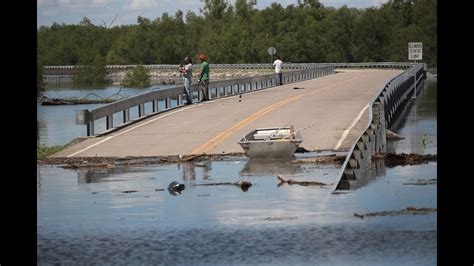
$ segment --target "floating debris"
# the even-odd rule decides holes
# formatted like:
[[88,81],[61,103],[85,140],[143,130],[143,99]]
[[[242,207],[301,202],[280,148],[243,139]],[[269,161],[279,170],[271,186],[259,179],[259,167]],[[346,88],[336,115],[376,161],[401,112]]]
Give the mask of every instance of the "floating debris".
[[406,215],[423,215],[428,214],[432,212],[436,212],[438,208],[422,208],[410,206],[403,210],[391,211],[372,212],[365,214],[360,214],[354,213],[355,217],[363,219],[365,217],[385,216]]
[[320,156],[308,158],[304,158],[300,159],[292,160],[291,163],[325,163],[338,162],[342,162],[345,160],[346,156],[344,155],[340,155],[338,156],[334,154],[335,155],[324,156]]
[[392,140],[396,141],[399,140],[404,139],[404,137],[398,134],[387,129],[386,130],[386,136],[388,140]]
[[181,192],[185,189],[185,185],[183,184],[181,184],[175,181],[174,181],[170,183],[168,187],[168,190],[171,195],[177,195],[181,194]]
[[231,185],[239,187],[242,191],[246,192],[252,185],[250,182],[244,181],[239,181],[235,182],[228,182],[212,183],[196,184],[193,186],[209,186],[226,185]]
[[411,182],[403,183],[403,185],[436,185],[437,183],[437,179],[411,179],[417,182]]
[[125,190],[127,191],[122,191],[122,193],[134,193],[139,191],[133,190]]
[[264,220],[271,221],[276,221],[291,220],[297,219],[297,217],[295,216],[293,217],[268,217],[264,218]]
[[54,105],[67,105],[88,104],[97,104],[110,103],[116,101],[115,99],[92,99],[80,98],[82,99],[74,98],[69,98],[65,99],[57,98],[49,98],[45,96],[41,99],[41,105],[45,106]]
[[377,156],[379,157],[373,157],[371,158],[378,159],[384,158],[387,165],[407,165],[419,164],[424,163],[430,161],[437,161],[437,154],[427,154],[423,155],[411,153],[409,154],[401,153],[403,154],[387,154],[383,157]]
[[194,160],[196,158],[206,155],[205,153],[201,153],[201,154],[190,155],[186,156],[179,156],[179,159],[182,161],[187,161]]
[[102,168],[111,169],[115,168],[115,165],[112,163],[98,163],[83,161],[85,162],[80,163],[76,163],[69,165],[62,166],[64,167],[62,168],[69,169],[90,168]]
[[335,191],[331,193],[335,195],[347,194],[350,192],[340,191]]
[[277,178],[280,182],[278,185],[278,188],[286,183],[290,185],[296,184],[294,185],[311,186],[320,186],[321,188],[328,185],[324,183],[316,181],[297,181],[290,179],[287,180],[285,179],[280,175],[278,175]]

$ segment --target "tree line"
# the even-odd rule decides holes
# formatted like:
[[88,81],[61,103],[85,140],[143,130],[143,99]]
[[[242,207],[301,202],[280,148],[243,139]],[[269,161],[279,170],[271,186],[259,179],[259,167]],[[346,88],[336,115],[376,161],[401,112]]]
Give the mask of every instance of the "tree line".
[[256,0],[236,0],[234,6],[225,0],[201,0],[203,5],[198,15],[190,10],[185,14],[179,10],[173,15],[164,12],[160,17],[152,19],[139,16],[136,24],[116,26],[108,28],[104,25],[94,25],[86,16],[78,25],[69,25],[54,23],[50,26],[41,26],[37,31],[37,44],[38,76],[45,65],[166,64],[177,64],[186,56],[190,56],[195,63],[199,53],[206,53],[209,63],[270,63],[271,59],[267,51],[270,46],[274,46],[284,62],[302,63],[349,62],[391,62],[408,61],[408,42],[423,42],[423,61],[430,66],[437,66],[437,0],[391,0],[381,6],[362,9],[350,8],[346,6],[338,8],[326,7],[317,0],[299,0],[294,4],[283,7],[277,2],[264,9],[256,9]]

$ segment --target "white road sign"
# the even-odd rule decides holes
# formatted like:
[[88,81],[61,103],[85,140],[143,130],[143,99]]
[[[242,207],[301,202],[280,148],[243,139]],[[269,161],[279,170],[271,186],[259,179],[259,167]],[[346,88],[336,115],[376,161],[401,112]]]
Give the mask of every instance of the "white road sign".
[[408,43],[408,52],[409,60],[422,60],[422,54],[423,46],[421,42],[412,42]]
[[274,47],[269,47],[267,51],[268,51],[269,55],[274,55],[276,52],[276,48]]

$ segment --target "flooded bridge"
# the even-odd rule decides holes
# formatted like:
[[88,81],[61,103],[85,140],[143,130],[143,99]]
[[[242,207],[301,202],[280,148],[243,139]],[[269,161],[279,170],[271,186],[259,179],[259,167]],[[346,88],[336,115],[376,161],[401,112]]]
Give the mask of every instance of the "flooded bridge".
[[[235,87],[232,80],[210,84],[211,101],[190,105],[183,105],[181,98],[183,91],[177,88],[124,100],[88,111],[78,112],[78,121],[88,125],[88,135],[94,135],[94,120],[106,117],[108,133],[91,137],[56,154],[52,157],[115,157],[138,156],[171,156],[203,154],[226,154],[244,152],[237,142],[247,133],[257,127],[293,126],[302,135],[303,141],[300,146],[310,151],[325,150],[349,150],[365,131],[369,122],[372,101],[389,81],[402,74],[407,67],[389,68],[336,68],[332,65],[313,70],[302,70],[284,73],[285,85],[275,87],[272,75],[245,80],[243,85]],[[124,125],[113,128],[113,114],[123,113]],[[140,115],[139,121],[129,121],[129,111],[135,105]],[[144,115],[144,104],[153,104],[153,114]],[[192,89],[199,100],[201,96],[196,83]],[[158,108],[160,99],[164,101],[166,107],[163,111]],[[171,103],[173,98],[176,102],[175,107]]]

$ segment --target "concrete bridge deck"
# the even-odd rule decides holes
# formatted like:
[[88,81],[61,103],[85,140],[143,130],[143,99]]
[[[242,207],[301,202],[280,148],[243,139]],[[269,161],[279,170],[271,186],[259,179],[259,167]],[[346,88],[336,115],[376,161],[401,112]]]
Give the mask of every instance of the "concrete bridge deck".
[[244,135],[254,128],[275,126],[294,125],[295,130],[300,130],[303,140],[300,146],[308,150],[340,150],[349,149],[367,126],[368,113],[367,106],[387,81],[402,72],[401,70],[389,70],[367,69],[365,70],[348,70],[332,75],[243,94],[241,100],[236,96],[217,99],[211,101],[183,107],[159,114],[105,136],[87,139],[56,154],[52,157],[97,157],[156,156],[205,154],[219,154],[243,152],[238,142]]

